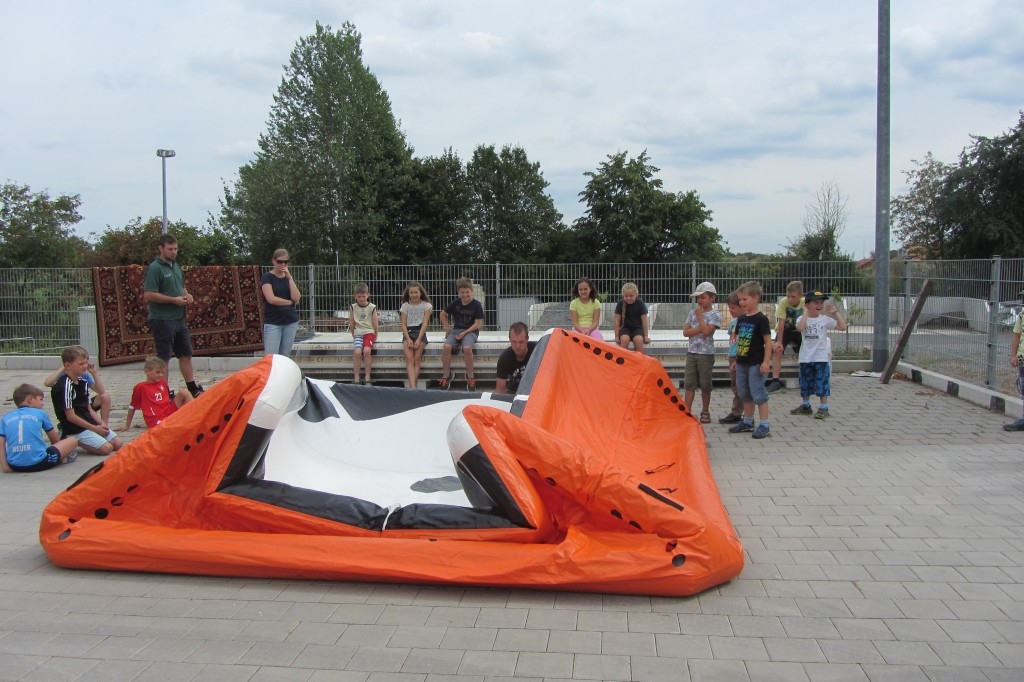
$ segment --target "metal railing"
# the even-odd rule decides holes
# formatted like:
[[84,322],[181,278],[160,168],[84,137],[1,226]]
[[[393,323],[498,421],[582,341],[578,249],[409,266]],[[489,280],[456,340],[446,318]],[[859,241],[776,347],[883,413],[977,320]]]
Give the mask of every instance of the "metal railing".
[[[852,329],[834,341],[836,357],[869,357],[874,311],[875,278],[872,267],[860,268],[852,262],[791,262],[774,260],[750,263],[578,264],[503,264],[396,266],[293,265],[292,272],[301,291],[300,323],[306,333],[337,329],[351,302],[356,283],[368,283],[372,299],[382,311],[397,311],[407,282],[420,281],[439,310],[456,296],[456,279],[470,276],[485,307],[485,329],[504,329],[515,320],[528,320],[530,307],[571,301],[571,290],[581,275],[592,279],[603,301],[618,300],[623,282],[636,282],[641,296],[648,304],[690,304],[690,295],[700,281],[712,281],[720,293],[719,300],[748,279],[761,282],[765,301],[777,301],[791,280],[802,280],[806,290],[821,290],[840,298]],[[1008,364],[1011,327],[1020,306],[1019,292],[1024,286],[1024,259],[993,259],[965,261],[892,261],[890,313],[892,349],[925,278],[933,281],[933,290],[903,356],[920,367],[1014,395],[1015,373]],[[94,305],[91,271],[87,269],[4,269],[0,271],[0,354],[56,354],[63,346],[82,342],[79,308]]]

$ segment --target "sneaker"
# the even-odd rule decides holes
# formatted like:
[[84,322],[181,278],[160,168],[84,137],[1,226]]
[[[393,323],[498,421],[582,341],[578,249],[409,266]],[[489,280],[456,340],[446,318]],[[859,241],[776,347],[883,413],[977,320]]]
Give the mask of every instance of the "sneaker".
[[754,431],[754,427],[752,423],[740,421],[740,422],[729,428],[729,433],[737,433],[750,432]]
[[447,377],[443,377],[438,381],[438,385],[440,389],[446,390],[450,389],[450,379]]
[[470,391],[475,391],[477,384],[477,380],[474,378],[467,378],[467,389]]
[[791,410],[789,414],[796,415],[809,415],[813,414],[813,408],[808,404],[803,404]]
[[66,459],[66,463],[69,464],[73,463],[77,460],[78,456],[77,452],[76,451],[72,451],[67,457]]
[[783,386],[779,379],[771,379],[766,385],[766,389],[768,393],[773,393],[782,390]]
[[1006,431],[1024,431],[1024,418],[1020,418],[1009,424],[1004,425],[1002,428]]
[[770,428],[767,424],[761,423],[753,430],[752,438],[757,439],[762,439],[770,436]]
[[829,418],[830,414],[828,409],[819,408],[815,415],[815,419],[822,420]]
[[740,422],[743,416],[730,413],[724,417],[723,417],[718,420],[720,424],[734,424]]
[[197,398],[205,392],[205,389],[200,385],[196,384],[196,389],[188,389],[191,394],[193,398]]

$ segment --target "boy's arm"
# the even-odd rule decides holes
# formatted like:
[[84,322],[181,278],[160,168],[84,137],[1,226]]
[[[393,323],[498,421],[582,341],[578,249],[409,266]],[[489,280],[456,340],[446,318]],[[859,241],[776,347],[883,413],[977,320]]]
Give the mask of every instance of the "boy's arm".
[[836,329],[839,331],[845,331],[848,325],[841,311],[836,307],[832,312],[837,324],[836,325]]
[[75,413],[74,408],[65,408],[64,412],[66,421],[87,430],[89,430],[105,436],[108,430],[94,413],[90,407],[89,411],[96,419],[96,424],[90,423]]
[[764,335],[763,339],[764,339],[765,356],[760,367],[760,372],[766,375],[769,373],[770,365],[773,353],[771,342],[771,335],[769,333]]
[[89,363],[88,366],[89,371],[93,379],[93,389],[97,395],[101,395],[107,392],[99,374],[97,365],[94,363]]
[[372,316],[372,324],[373,332],[376,336],[378,334],[379,326],[379,320],[380,316],[379,309],[375,308]]
[[47,435],[49,439],[51,444],[54,445],[58,443],[60,439],[59,435],[56,429],[51,427],[50,431],[46,431],[46,435]]
[[4,436],[0,436],[0,469],[5,473],[13,473],[13,472],[8,463],[6,453],[6,440]]
[[130,430],[133,419],[135,411],[135,407],[129,406],[127,412],[125,425],[123,430],[125,431]]
[[806,331],[807,324],[806,313],[805,315],[801,315],[798,319],[796,323],[796,330],[802,333]]
[[350,305],[348,319],[348,328],[350,333],[354,338],[355,334],[355,324],[354,305]]
[[43,380],[44,386],[51,388],[55,385],[58,377],[63,371],[64,371],[62,366],[54,371]]

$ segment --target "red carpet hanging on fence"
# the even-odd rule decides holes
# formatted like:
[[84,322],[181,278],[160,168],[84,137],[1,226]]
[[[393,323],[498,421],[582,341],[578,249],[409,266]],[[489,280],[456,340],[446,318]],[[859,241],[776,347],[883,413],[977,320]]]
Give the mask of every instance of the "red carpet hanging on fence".
[[[263,304],[259,292],[260,266],[208,266],[183,268],[186,288],[195,298],[195,304],[188,309],[187,322],[191,334],[194,356],[204,356],[255,351],[262,349]],[[147,306],[143,299],[145,265],[92,268],[99,343],[99,364],[104,365],[120,364],[142,360],[154,351],[152,337],[147,322]]]

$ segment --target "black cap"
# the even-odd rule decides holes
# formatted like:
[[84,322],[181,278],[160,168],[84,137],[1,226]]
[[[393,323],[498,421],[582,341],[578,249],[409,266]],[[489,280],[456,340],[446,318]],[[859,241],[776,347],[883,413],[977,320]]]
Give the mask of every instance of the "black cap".
[[830,298],[830,296],[820,291],[813,291],[805,295],[804,300],[806,304],[812,301],[822,301],[826,300]]

